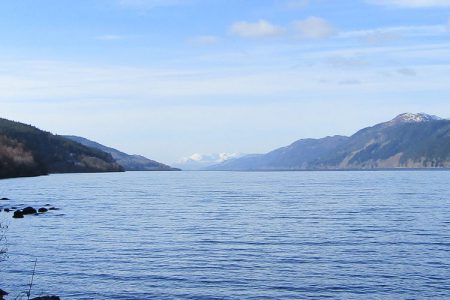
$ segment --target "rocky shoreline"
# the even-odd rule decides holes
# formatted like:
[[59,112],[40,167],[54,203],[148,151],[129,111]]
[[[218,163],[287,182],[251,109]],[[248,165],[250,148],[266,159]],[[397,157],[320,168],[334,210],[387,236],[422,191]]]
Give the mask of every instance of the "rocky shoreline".
[[[58,296],[37,296],[39,297],[29,298],[27,299],[34,300],[60,300],[60,297]],[[6,300],[5,297],[10,294],[9,293],[1,289],[0,290],[0,300]],[[13,299],[18,299],[17,297]]]
[[[60,209],[49,204],[45,204],[44,206],[37,209],[31,206],[27,206],[21,209],[18,208],[18,206],[8,206],[4,207],[2,204],[3,201],[10,201],[11,199],[3,196],[0,200],[0,212],[4,212],[6,213],[13,212],[12,218],[17,219],[21,219],[28,215],[39,215]],[[55,295],[49,296],[41,296],[30,298],[28,293],[26,293],[27,299],[34,300],[60,300],[60,297]],[[6,300],[5,296],[6,297],[12,293],[7,292],[0,288],[0,300]],[[23,299],[18,297],[25,292],[23,292],[13,299]]]

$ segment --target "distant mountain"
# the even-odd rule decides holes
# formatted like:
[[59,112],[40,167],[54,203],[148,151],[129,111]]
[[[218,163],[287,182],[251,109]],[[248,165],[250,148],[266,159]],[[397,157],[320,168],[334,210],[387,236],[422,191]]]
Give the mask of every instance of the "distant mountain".
[[44,175],[50,173],[96,172],[114,172],[123,171],[123,168],[115,162],[111,155],[96,149],[92,149],[64,138],[25,124],[4,119],[0,119],[0,178],[5,178]]
[[77,136],[65,135],[64,137],[68,139],[76,142],[91,148],[98,149],[102,151],[110,154],[116,161],[120,165],[127,171],[175,171],[180,169],[173,168],[167,165],[149,159],[143,156],[137,155],[130,155],[113,148],[105,146],[96,142],[87,139],[82,137]]
[[398,116],[390,121],[360,130],[350,137],[336,136],[319,139],[305,139],[297,141],[289,146],[277,149],[264,155],[257,155],[247,156],[210,167],[209,170],[325,170],[358,169],[390,169],[413,168],[450,168],[450,120],[443,119],[438,117],[422,113],[418,114],[406,113]]
[[201,170],[213,165],[214,165],[238,158],[245,155],[238,153],[225,153],[203,154],[195,153],[188,157],[182,158],[179,162],[172,164],[175,166],[184,170]]

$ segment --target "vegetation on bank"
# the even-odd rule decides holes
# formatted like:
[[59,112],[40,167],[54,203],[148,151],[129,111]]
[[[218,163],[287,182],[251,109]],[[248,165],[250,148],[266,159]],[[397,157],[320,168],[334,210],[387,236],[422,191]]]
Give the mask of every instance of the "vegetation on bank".
[[123,168],[113,159],[111,155],[100,150],[87,147],[78,143],[25,124],[4,119],[0,119],[0,178],[5,178],[31,176],[45,175],[51,173],[99,172],[116,172],[123,171]]
[[67,135],[63,137],[71,140],[91,148],[97,149],[107,153],[111,154],[118,164],[119,164],[127,171],[179,171],[179,169],[170,167],[170,166],[161,163],[147,158],[139,155],[131,155],[118,150],[98,143],[87,139],[82,137],[76,136]]

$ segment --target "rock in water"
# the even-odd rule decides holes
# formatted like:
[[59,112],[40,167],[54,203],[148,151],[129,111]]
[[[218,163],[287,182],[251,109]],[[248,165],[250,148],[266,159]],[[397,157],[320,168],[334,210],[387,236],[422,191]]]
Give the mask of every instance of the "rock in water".
[[35,209],[32,207],[27,207],[22,210],[23,214],[24,215],[28,215],[37,213],[36,209]]
[[18,210],[14,212],[13,218],[24,218],[24,215],[22,211],[20,210]]
[[60,297],[56,296],[39,296],[41,297],[37,297],[30,299],[33,300],[60,300]]
[[5,291],[1,289],[0,290],[0,296],[5,296],[9,294]]
[[5,296],[9,294],[10,293],[8,293],[5,291],[1,289],[0,290],[0,300],[3,300]]
[[48,211],[48,209],[43,207],[42,207],[38,209],[39,214],[40,213],[44,213]]

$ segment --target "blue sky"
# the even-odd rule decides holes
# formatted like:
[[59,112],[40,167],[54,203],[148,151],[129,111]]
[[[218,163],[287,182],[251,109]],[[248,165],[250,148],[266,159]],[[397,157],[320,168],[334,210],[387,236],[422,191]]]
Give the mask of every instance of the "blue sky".
[[131,153],[139,153],[169,164],[194,153],[240,152],[247,153],[263,153],[301,138],[341,134],[348,135],[363,127],[387,120],[402,112],[426,112],[450,118],[450,0],[365,0],[345,1],[323,0],[171,0],[11,0],[0,3],[0,102],[3,117],[29,123],[56,133],[80,135]]

